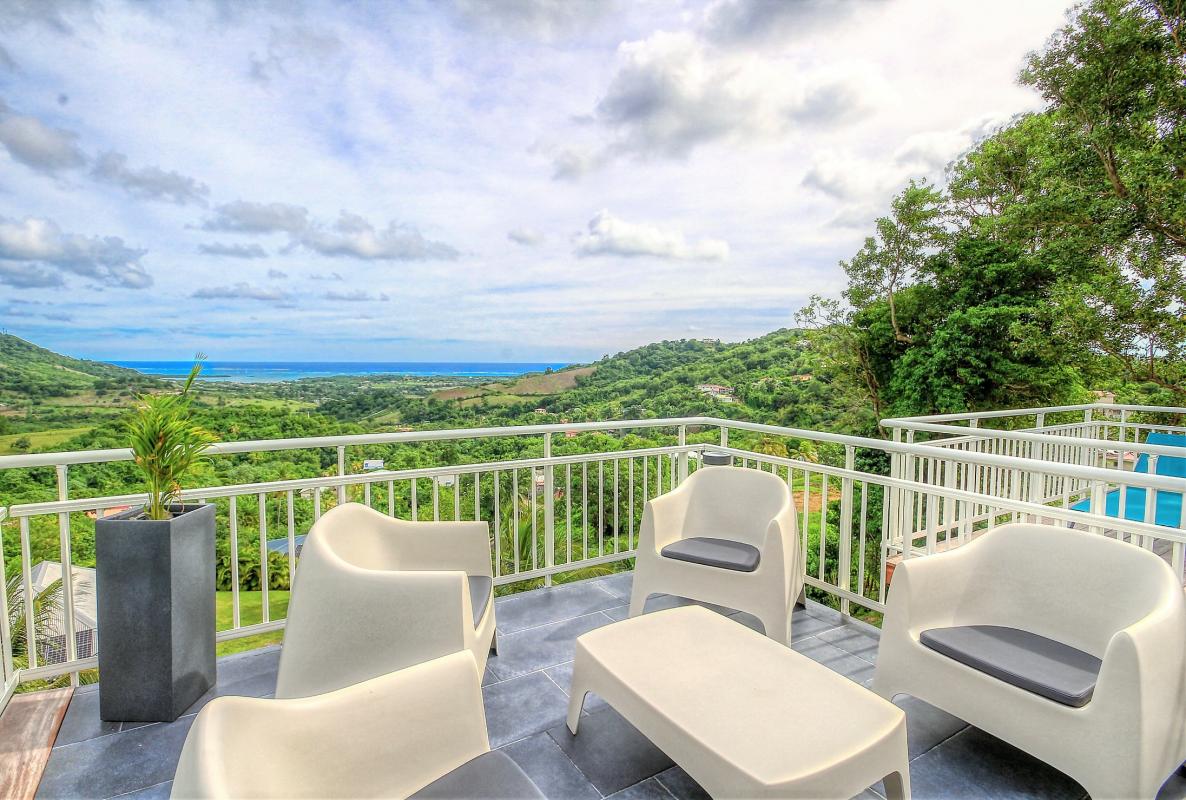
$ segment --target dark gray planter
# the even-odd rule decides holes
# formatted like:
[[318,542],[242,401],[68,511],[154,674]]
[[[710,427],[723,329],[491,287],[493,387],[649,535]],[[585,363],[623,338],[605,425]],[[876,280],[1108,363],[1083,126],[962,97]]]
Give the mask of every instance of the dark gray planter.
[[169,520],[148,520],[140,508],[96,521],[96,594],[99,638],[100,718],[110,721],[173,721],[215,684],[215,507],[211,505],[173,506],[175,516]]

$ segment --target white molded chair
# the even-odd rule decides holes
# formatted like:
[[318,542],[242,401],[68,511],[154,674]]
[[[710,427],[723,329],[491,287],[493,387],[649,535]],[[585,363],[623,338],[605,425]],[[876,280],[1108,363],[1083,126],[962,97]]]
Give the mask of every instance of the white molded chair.
[[188,733],[171,790],[172,798],[423,798],[504,797],[543,798],[533,783],[507,755],[489,748],[478,669],[470,652],[463,651],[315,697],[280,700],[229,696],[214,699],[201,710]]
[[293,585],[279,667],[276,698],[304,697],[330,691],[460,650],[470,650],[481,672],[495,638],[495,615],[488,525],[483,522],[414,522],[392,519],[361,504],[349,503],[330,510],[313,526],[303,548]]
[[642,521],[629,615],[640,615],[650,594],[666,593],[746,611],[762,621],[767,636],[785,644],[790,642],[792,610],[804,586],[794,502],[786,483],[775,475],[752,469],[715,466],[700,468],[673,491],[648,501]]
[[1097,535],[1040,524],[1011,524],[989,531],[971,543],[945,553],[903,561],[894,571],[880,642],[874,690],[889,700],[901,693],[913,695],[999,737],[1077,779],[1094,798],[1151,798],[1186,757],[1186,601],[1181,583],[1161,558],[1139,547]]

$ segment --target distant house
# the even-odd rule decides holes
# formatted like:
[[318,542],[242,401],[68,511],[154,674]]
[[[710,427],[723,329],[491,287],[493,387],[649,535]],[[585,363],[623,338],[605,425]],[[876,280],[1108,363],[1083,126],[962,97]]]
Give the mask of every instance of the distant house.
[[721,401],[729,403],[733,402],[733,389],[732,387],[715,384],[701,384],[696,387],[698,391],[708,396]]
[[548,413],[547,408],[539,407],[533,410],[535,414],[543,415]]
[[[130,509],[131,505],[121,505],[108,508],[102,509],[102,518],[110,517],[121,513]],[[91,519],[96,519],[100,515],[96,510],[85,511],[86,516]]]
[[813,380],[813,376],[810,374],[799,374],[791,377],[791,380],[797,382],[804,382]]
[[[77,658],[87,658],[96,655],[98,643],[94,569],[74,566],[72,570],[74,625],[74,636]],[[63,604],[36,632],[38,656],[42,663],[49,664],[66,661],[66,629]],[[61,563],[54,561],[42,561],[31,569],[31,584],[34,595],[40,595],[44,590],[63,577]]]

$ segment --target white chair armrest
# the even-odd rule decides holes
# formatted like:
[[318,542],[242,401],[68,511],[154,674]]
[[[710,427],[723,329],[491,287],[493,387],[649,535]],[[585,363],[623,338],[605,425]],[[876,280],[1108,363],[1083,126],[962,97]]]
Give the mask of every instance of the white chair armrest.
[[640,531],[639,550],[652,550],[657,553],[665,547],[681,538],[684,526],[688,503],[688,494],[684,489],[684,485],[666,494],[650,499],[645,506]]
[[793,602],[797,597],[789,597],[791,593],[797,595],[803,576],[803,567],[800,563],[800,544],[794,505],[788,503],[769,524],[763,544],[759,569],[769,569],[776,563],[784,575],[784,587],[788,594],[787,602]]
[[1170,596],[1148,615],[1113,635],[1102,658],[1103,663],[1091,704],[1109,705],[1123,713],[1132,726],[1131,734],[1143,736],[1146,741],[1161,743],[1168,752],[1180,752],[1186,731],[1186,676],[1181,669],[1186,660],[1186,601],[1175,587],[1170,587],[1175,596]]
[[407,796],[489,749],[478,672],[472,655],[466,650],[316,697],[282,700],[229,697],[214,699],[201,711],[187,736],[172,788],[173,798]]
[[400,568],[410,570],[459,570],[471,575],[492,576],[492,569],[489,524],[475,521],[459,522],[398,522],[394,529],[400,537]]
[[903,560],[894,569],[888,592],[884,628],[887,632],[914,635],[919,631],[934,627],[948,626],[956,623],[957,600],[974,565],[974,555],[968,546],[943,553]]

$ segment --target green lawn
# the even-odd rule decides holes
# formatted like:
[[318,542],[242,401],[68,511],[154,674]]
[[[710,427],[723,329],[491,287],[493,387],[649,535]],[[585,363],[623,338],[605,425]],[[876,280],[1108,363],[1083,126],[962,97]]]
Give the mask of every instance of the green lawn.
[[[276,631],[218,643],[217,655],[222,656],[246,651],[274,644],[279,644],[283,638],[283,631]],[[254,624],[262,621],[262,597],[260,591],[241,591],[239,595],[240,599],[240,625]],[[233,623],[232,592],[220,590],[217,594],[217,630],[231,629]],[[286,614],[289,600],[289,591],[271,590],[269,594],[269,605],[271,620],[283,619]]]
[[76,436],[91,430],[91,427],[75,427],[0,436],[0,455],[18,454],[26,451],[13,449],[12,444],[23,438],[27,438],[30,443],[30,452],[51,451],[63,443]]

